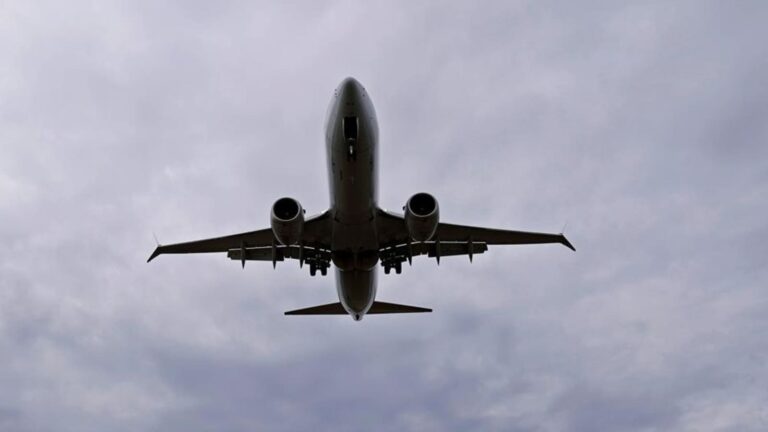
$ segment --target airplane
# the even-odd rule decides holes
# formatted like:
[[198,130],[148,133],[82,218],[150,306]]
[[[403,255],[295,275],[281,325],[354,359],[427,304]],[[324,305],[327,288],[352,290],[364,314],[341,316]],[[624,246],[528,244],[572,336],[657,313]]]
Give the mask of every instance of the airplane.
[[556,234],[516,231],[451,224],[440,221],[438,200],[429,193],[419,192],[410,197],[403,208],[403,214],[397,214],[378,208],[378,124],[373,104],[366,90],[355,78],[347,77],[335,90],[326,118],[325,135],[330,196],[330,209],[320,214],[307,218],[299,201],[290,197],[279,198],[271,207],[270,228],[220,237],[167,245],[158,245],[147,262],[161,254],[222,253],[245,266],[246,261],[271,261],[274,269],[276,263],[289,259],[298,260],[300,267],[308,263],[310,275],[326,275],[331,263],[335,267],[338,302],[289,311],[284,315],[349,315],[358,322],[367,314],[433,312],[428,308],[376,301],[377,283],[377,265],[383,266],[385,274],[401,274],[403,262],[411,264],[413,257],[423,255],[436,259],[438,266],[442,256],[466,255],[472,261],[474,255],[486,252],[489,245],[502,245],[559,243],[575,251],[573,246],[562,233]]

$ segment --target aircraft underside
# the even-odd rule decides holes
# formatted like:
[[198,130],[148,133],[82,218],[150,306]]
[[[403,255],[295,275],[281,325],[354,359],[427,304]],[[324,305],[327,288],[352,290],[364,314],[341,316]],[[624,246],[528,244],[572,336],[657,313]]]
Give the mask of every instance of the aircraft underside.
[[474,255],[485,253],[490,245],[560,243],[575,251],[564,235],[506,230],[450,224],[440,221],[438,202],[432,195],[423,192],[415,194],[405,203],[404,214],[390,213],[379,208],[377,203],[378,127],[372,102],[364,88],[354,78],[346,78],[335,91],[326,124],[326,142],[331,207],[323,213],[305,219],[305,211],[297,200],[286,197],[278,199],[272,206],[269,228],[221,237],[168,245],[158,245],[148,261],[161,254],[173,254],[226,252],[228,257],[245,265],[246,261],[271,261],[273,265],[290,259],[308,267],[310,275],[327,275],[330,267],[334,265],[338,302],[290,311],[285,315],[330,315],[347,314],[357,321],[367,314],[431,312],[431,309],[376,301],[376,284],[377,266],[381,266],[386,274],[400,274],[405,263],[412,264],[414,257],[425,256],[436,259],[439,265],[441,257],[464,255],[472,262]]

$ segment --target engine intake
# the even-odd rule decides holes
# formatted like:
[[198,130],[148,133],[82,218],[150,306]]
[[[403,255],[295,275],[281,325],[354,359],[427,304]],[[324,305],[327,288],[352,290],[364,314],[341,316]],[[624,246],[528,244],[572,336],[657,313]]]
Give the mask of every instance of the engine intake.
[[284,245],[292,245],[298,243],[301,239],[303,231],[304,221],[304,210],[298,201],[292,198],[285,197],[279,199],[273,204],[271,212],[270,222],[273,233],[279,242]]
[[431,194],[421,192],[414,195],[407,201],[405,208],[405,221],[410,237],[415,241],[428,241],[434,236],[439,222],[439,207],[437,201]]

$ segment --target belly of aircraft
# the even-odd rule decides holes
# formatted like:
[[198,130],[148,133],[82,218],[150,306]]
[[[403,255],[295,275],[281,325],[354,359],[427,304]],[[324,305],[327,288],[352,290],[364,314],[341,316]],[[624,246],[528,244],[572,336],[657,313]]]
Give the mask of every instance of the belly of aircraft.
[[334,221],[332,253],[332,257],[334,265],[344,271],[357,270],[368,270],[374,268],[378,262],[378,243],[375,228],[375,219],[372,219],[369,223],[349,225]]
[[373,150],[372,141],[361,139],[356,145],[356,158],[348,157],[344,141],[337,140],[332,147],[332,159],[333,219],[331,248],[334,265],[343,271],[360,270],[369,270],[375,267],[378,262],[378,242],[375,217],[376,213],[375,173],[372,156]]
[[371,270],[357,270],[347,271],[337,270],[337,290],[340,302],[348,313],[350,313],[357,320],[361,319],[364,314],[370,309],[374,302],[376,294],[376,269]]
[[357,160],[337,160],[347,157],[343,155],[336,155],[333,164],[333,179],[335,219],[344,225],[359,225],[370,224],[376,208],[375,195],[375,187],[372,169],[372,161],[368,161],[370,151],[364,151]]
[[374,302],[376,291],[376,280],[379,244],[376,228],[377,188],[376,152],[378,135],[374,112],[369,100],[364,98],[360,89],[349,87],[337,100],[336,114],[326,141],[328,153],[331,196],[331,209],[333,216],[331,244],[331,257],[336,270],[336,280],[339,299],[345,310],[358,321],[368,311]]

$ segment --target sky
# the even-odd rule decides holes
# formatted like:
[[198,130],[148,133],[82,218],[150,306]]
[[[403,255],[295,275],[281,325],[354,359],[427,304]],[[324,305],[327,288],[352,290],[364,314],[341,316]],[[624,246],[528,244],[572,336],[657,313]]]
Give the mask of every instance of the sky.
[[[0,317],[0,431],[285,431],[298,430],[465,431],[768,431],[768,80],[768,3],[757,1],[552,2],[542,1],[463,2],[9,1],[0,3]],[[323,118],[334,88],[347,75],[359,79],[375,102],[380,129],[380,206],[397,211],[414,192],[429,191],[439,200],[443,221],[532,231],[565,232],[578,252],[556,245],[493,247],[470,263],[465,257],[419,258],[399,276],[380,274],[378,300],[432,307],[433,314],[350,317],[284,317],[283,311],[337,301],[332,277],[311,277],[294,262],[239,265],[222,255],[166,256],[145,263],[156,242],[171,243],[268,227],[270,206],[280,196],[296,197],[310,213],[323,212],[329,203],[323,148]]]

